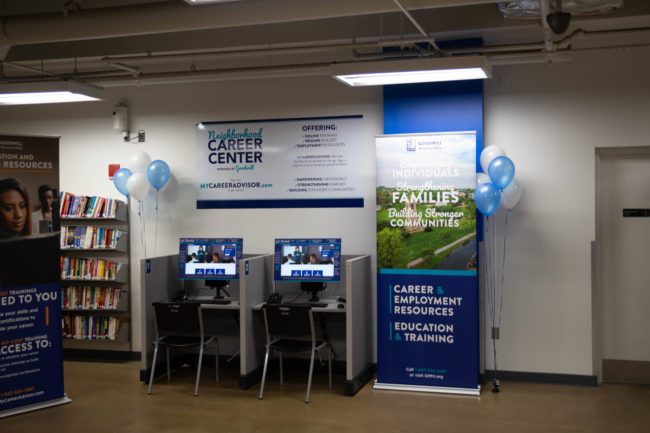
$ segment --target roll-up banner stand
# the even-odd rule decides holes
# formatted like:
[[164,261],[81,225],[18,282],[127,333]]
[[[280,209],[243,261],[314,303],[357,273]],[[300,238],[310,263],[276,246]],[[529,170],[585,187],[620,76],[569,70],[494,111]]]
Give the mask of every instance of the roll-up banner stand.
[[473,196],[476,185],[476,131],[462,132],[387,135],[376,138],[377,180],[377,252],[378,364],[375,388],[478,395],[479,347],[476,212]]
[[59,177],[59,139],[55,137],[15,136],[0,135],[0,360],[0,418],[28,411],[70,402],[63,389],[62,337],[61,321],[60,242],[58,211]]

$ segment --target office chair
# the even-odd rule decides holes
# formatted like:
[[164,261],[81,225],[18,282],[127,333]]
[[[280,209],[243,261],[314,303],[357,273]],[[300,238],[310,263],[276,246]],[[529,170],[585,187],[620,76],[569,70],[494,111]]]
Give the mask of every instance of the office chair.
[[309,403],[315,356],[319,350],[327,346],[328,352],[329,388],[332,389],[332,378],[331,365],[332,351],[329,342],[322,340],[317,340],[312,309],[308,306],[291,306],[279,304],[265,304],[262,309],[264,317],[267,341],[265,346],[266,350],[259,400],[263,398],[264,389],[270,352],[274,351],[279,354],[280,368],[280,384],[283,385],[283,376],[282,353],[290,353],[311,352],[311,357],[307,391],[305,402]]
[[154,309],[154,317],[156,336],[154,343],[154,353],[148,389],[150,395],[155,374],[156,363],[159,345],[166,348],[167,380],[171,381],[170,368],[170,348],[183,350],[199,348],[199,354],[194,394],[197,397],[199,385],[204,348],[214,341],[216,345],[216,379],[218,383],[218,361],[219,355],[217,338],[213,336],[206,336],[204,332],[203,319],[203,312],[199,304],[193,303],[152,303]]

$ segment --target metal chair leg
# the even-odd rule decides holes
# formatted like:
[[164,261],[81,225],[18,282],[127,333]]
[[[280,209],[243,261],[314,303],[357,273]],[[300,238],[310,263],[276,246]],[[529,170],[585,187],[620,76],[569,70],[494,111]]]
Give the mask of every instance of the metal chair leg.
[[168,345],[166,348],[166,354],[167,372],[167,381],[169,382],[171,381],[170,366],[170,349]]
[[151,368],[151,373],[148,388],[147,394],[150,395],[152,390],[152,385],[154,378],[155,369],[158,350],[158,345],[156,342],[155,346],[152,365]]
[[260,399],[264,398],[263,397],[264,388],[265,384],[266,377],[268,364],[269,354],[270,349],[269,348],[267,344],[266,351],[264,365],[263,369],[263,373],[260,391],[259,398]]
[[219,382],[219,346],[218,341],[219,340],[215,339],[216,349],[215,361],[216,371],[216,382]]
[[276,352],[279,354],[279,358],[280,376],[280,384],[282,387],[284,383],[283,376],[283,356],[282,352]]
[[200,350],[198,364],[197,369],[197,373],[195,387],[194,396],[198,396],[198,390],[199,386],[200,378],[202,363],[203,354],[204,350],[204,346],[202,345],[201,344]]
[[315,350],[312,350],[311,353],[310,369],[309,372],[308,385],[305,403],[309,403],[310,401],[310,394],[312,381],[314,365],[315,357]]
[[329,385],[329,389],[332,389],[332,354],[331,347],[328,343],[328,363]]

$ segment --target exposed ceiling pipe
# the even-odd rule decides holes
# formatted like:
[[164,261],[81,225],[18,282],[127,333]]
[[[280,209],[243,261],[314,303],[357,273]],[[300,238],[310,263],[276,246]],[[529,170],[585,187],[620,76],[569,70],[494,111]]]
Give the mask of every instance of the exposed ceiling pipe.
[[550,12],[550,0],[539,0],[540,6],[540,13],[541,25],[544,36],[545,51],[553,51],[554,49],[552,34],[552,31],[546,19],[546,18]]
[[435,41],[434,38],[430,37],[430,36],[410,13],[402,4],[399,0],[394,0],[394,2],[399,8],[403,13],[411,22],[413,24],[423,37],[427,38],[427,42],[431,45],[436,52],[442,55],[443,53]]
[[102,61],[110,66],[129,72],[135,77],[138,77],[141,73],[141,72],[140,68],[129,65],[116,61],[112,60],[108,58],[106,58],[102,59]]
[[0,16],[0,60],[4,60],[9,51],[11,47],[11,44],[5,33],[4,26],[4,22],[5,18]]
[[11,62],[3,61],[1,63],[4,65],[8,65],[12,67],[30,72],[33,72],[42,75],[64,79],[65,77],[59,74],[47,71],[43,69],[34,68],[29,66]]
[[[86,82],[105,87],[116,87],[215,81],[270,78],[302,77],[307,76],[325,76],[330,74],[330,63],[325,63],[287,66],[207,70],[201,71],[186,71],[155,73],[144,73],[136,78],[126,72],[110,71],[102,71],[83,73],[78,74],[78,78]],[[546,63],[565,62],[571,60],[571,54],[632,49],[650,49],[650,44],[635,44],[610,47],[601,47],[574,49],[567,49],[562,51],[546,52],[542,51],[530,52],[498,53],[488,54],[489,61],[495,66]],[[33,76],[13,77],[9,82],[28,82],[43,81],[43,79],[36,80]]]
[[322,51],[369,49],[402,46],[428,42],[428,39],[422,38],[408,38],[410,39],[386,40],[370,42],[330,44],[302,45],[295,45],[287,47],[280,47],[248,48],[244,47],[236,49],[229,48],[206,51],[184,53],[164,54],[151,54],[135,56],[105,57],[103,61],[136,63],[143,62],[179,60],[194,60],[204,58],[214,58],[224,56],[246,56],[259,55],[292,54],[312,53]]
[[[59,13],[8,16],[4,18],[4,34],[9,43],[14,45],[94,39],[208,29],[213,29],[264,24],[292,22],[395,12],[387,1],[365,0],[330,0],[326,1],[314,0],[250,0],[243,2],[235,2],[196,6],[191,6],[179,1],[174,1],[73,11],[66,17]],[[438,8],[455,6],[496,3],[496,0],[419,0],[417,8]]]

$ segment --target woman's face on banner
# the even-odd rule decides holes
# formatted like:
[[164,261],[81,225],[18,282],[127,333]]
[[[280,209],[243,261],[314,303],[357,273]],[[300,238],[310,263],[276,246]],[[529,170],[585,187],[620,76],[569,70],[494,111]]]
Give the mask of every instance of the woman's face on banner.
[[20,193],[15,190],[8,190],[1,194],[0,195],[0,214],[1,218],[0,222],[8,230],[15,233],[20,233],[24,228],[26,221],[27,211],[25,201]]

